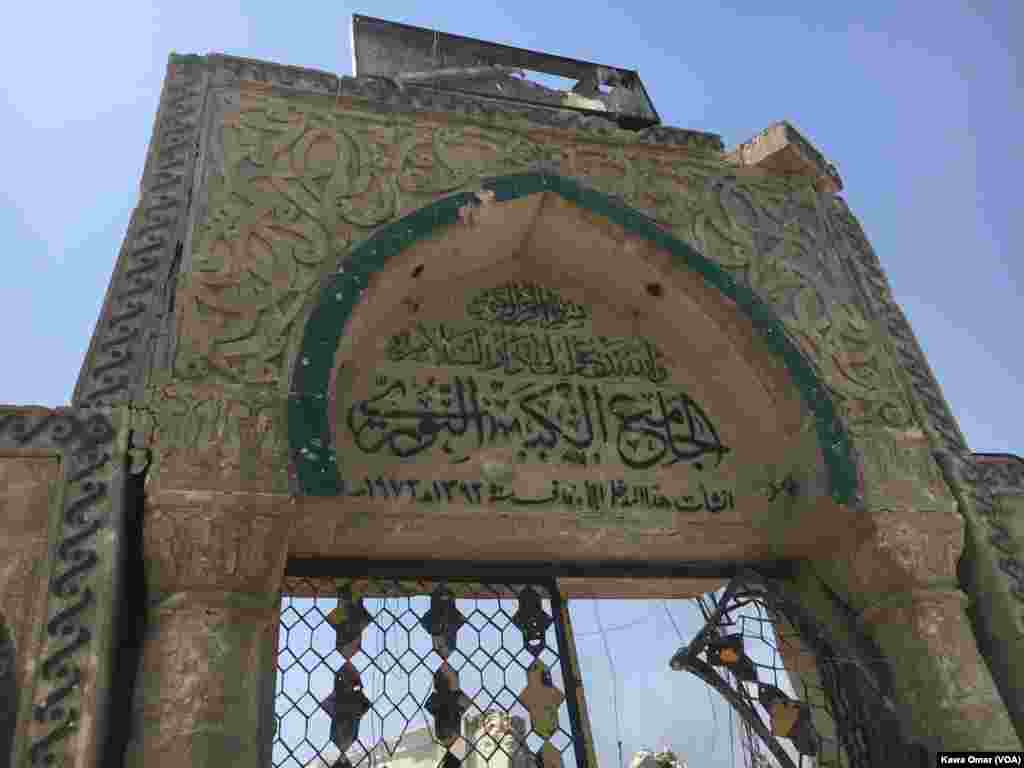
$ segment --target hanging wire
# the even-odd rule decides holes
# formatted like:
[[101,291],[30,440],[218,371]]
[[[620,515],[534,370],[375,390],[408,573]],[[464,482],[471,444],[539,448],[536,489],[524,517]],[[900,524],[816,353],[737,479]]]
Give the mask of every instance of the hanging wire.
[[[717,744],[718,726],[716,709],[710,686],[704,686],[709,703],[709,707],[712,713],[713,723],[712,737],[710,751],[713,754]],[[686,645],[686,641],[671,612],[667,600],[662,600],[663,607],[682,645]],[[695,600],[705,617],[705,621],[709,621],[710,615],[706,611],[705,607],[702,601],[702,597],[698,596]]]
[[613,695],[613,705],[615,718],[616,732],[616,736],[618,744],[619,764],[620,768],[624,768],[619,710],[617,696],[618,687],[617,678],[611,653],[607,638],[599,613],[598,602],[595,600],[593,604],[596,622],[603,642],[610,670],[612,675]]
[[[649,616],[624,624],[604,628],[605,633],[613,632],[631,628],[648,622],[650,620],[650,616]],[[576,638],[592,636],[597,636],[601,634],[598,630],[593,632],[573,633]]]
[[730,765],[735,768],[735,734],[733,722],[733,708],[729,707],[729,714],[730,751],[731,755]]
[[679,637],[681,641],[685,642],[682,634],[674,618],[669,609],[667,600],[662,600],[662,604],[667,615],[676,633]]
[[712,695],[710,686],[705,685],[705,690],[708,698],[713,720],[713,727],[710,751],[713,754],[717,746],[717,738],[719,731],[719,725],[717,719],[717,711],[714,699]]

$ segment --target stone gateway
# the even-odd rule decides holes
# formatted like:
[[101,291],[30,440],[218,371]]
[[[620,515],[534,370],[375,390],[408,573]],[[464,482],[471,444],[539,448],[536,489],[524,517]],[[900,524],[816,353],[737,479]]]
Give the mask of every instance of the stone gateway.
[[[380,704],[368,695],[366,660],[378,631],[425,643],[408,683],[430,727],[421,747],[446,765],[525,764],[596,766],[567,602],[580,597],[693,597],[732,584],[708,622],[727,614],[735,595],[753,595],[770,608],[790,676],[824,693],[791,701],[744,662],[742,642],[709,628],[678,659],[716,686],[717,667],[744,684],[723,693],[742,714],[756,695],[774,720],[757,731],[779,760],[781,740],[829,765],[867,765],[838,701],[871,701],[887,722],[875,755],[935,755],[938,751],[1020,750],[1024,721],[1023,460],[970,452],[859,224],[841,198],[838,172],[787,122],[728,152],[716,135],[662,125],[637,73],[356,16],[354,77],[220,55],[171,56],[136,207],[69,407],[0,406],[0,765],[90,768],[248,768],[306,764],[361,765],[378,748],[363,717]],[[286,758],[295,716],[283,717],[279,638],[301,631],[297,602],[330,599],[319,621],[333,652],[303,720],[321,739],[302,757]],[[513,642],[522,672],[510,699],[482,700],[461,658],[468,630],[487,624]],[[515,75],[520,67],[577,79],[569,93],[546,88]],[[861,677],[832,677],[826,662],[838,653],[866,660]],[[469,603],[511,605],[484,617]]]

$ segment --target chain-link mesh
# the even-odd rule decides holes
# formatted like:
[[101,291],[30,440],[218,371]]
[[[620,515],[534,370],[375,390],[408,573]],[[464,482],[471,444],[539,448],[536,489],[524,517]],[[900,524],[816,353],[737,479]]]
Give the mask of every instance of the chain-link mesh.
[[559,614],[548,585],[494,584],[366,579],[319,579],[287,577],[281,604],[272,765],[276,768],[368,767],[536,768],[538,755],[545,766],[577,767],[572,721],[562,667],[565,650],[560,648],[556,628]]
[[[797,604],[755,577],[733,580],[716,605],[697,599],[707,623],[694,640],[673,657],[672,668],[688,670],[718,690],[738,713],[743,722],[748,765],[811,768],[871,768],[882,765],[926,766],[927,754],[920,746],[904,744],[888,689],[882,657],[838,653],[822,629]],[[782,736],[788,729],[778,723],[805,706],[809,717],[792,717],[791,722],[805,721]],[[727,657],[717,649],[738,649],[740,653]]]

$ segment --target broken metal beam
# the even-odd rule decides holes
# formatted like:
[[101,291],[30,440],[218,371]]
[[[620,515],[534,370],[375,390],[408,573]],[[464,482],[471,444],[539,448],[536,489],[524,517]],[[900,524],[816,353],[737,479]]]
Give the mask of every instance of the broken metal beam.
[[[614,120],[623,128],[640,129],[659,124],[660,119],[636,71],[514,47],[360,15],[352,15],[352,45],[355,76],[386,77],[400,84],[463,92],[498,100],[520,101],[599,115]],[[576,85],[563,90],[527,80],[529,71],[574,80]],[[512,70],[525,70],[526,77],[514,77]]]

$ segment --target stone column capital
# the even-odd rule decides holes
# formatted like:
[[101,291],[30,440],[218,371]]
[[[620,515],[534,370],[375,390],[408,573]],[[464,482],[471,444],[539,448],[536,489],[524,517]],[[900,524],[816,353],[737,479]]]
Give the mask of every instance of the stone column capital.
[[855,543],[847,556],[851,592],[865,596],[867,604],[872,604],[890,594],[940,587],[954,589],[957,585],[957,564],[964,545],[964,522],[962,516],[927,510],[890,508],[878,508],[868,512],[854,536]]
[[[918,634],[930,636],[938,624],[934,623],[950,616],[959,616],[959,612],[966,610],[970,601],[967,595],[956,587],[937,587],[933,588],[917,587],[901,592],[891,593],[877,600],[863,610],[860,615],[862,620],[869,625],[923,619],[927,622],[914,627],[928,631]],[[912,625],[904,623],[905,628]]]
[[288,496],[273,494],[202,491],[162,491],[147,497],[143,530],[147,585],[154,598],[160,599],[177,592],[199,593],[213,591],[272,596],[278,595],[287,555],[289,536],[296,514],[296,502]]
[[956,587],[937,586],[932,588],[914,587],[882,596],[861,612],[861,617],[889,660],[894,674],[897,696],[904,704],[903,711],[913,714],[914,721],[936,749],[954,750],[978,748],[1020,750],[1020,744],[988,669],[981,657],[966,611],[970,598]]

